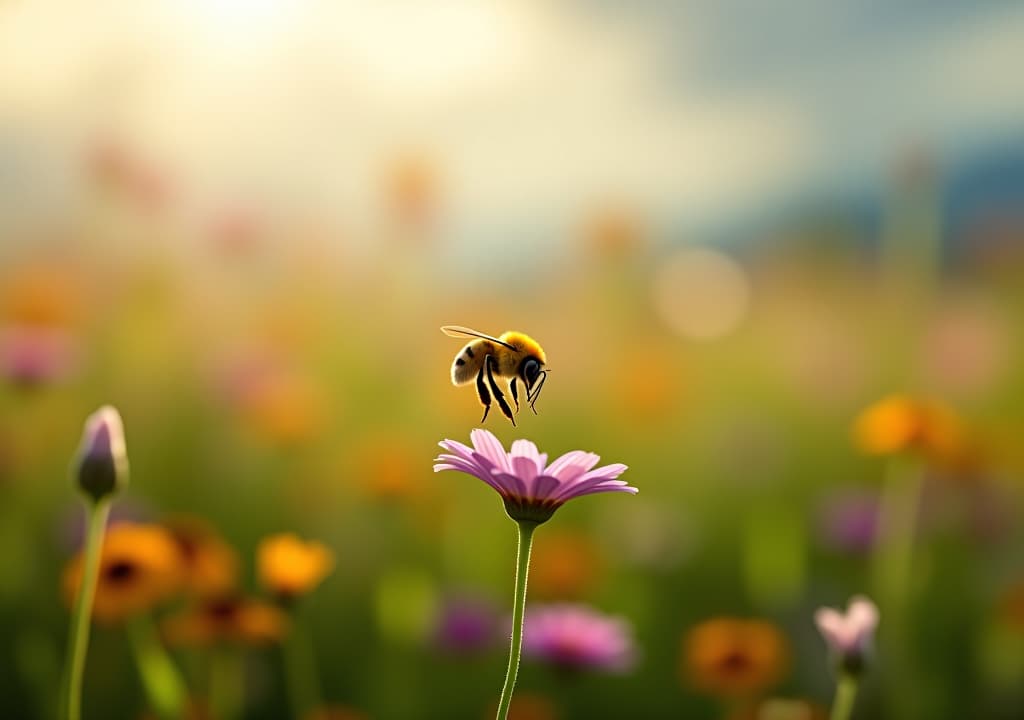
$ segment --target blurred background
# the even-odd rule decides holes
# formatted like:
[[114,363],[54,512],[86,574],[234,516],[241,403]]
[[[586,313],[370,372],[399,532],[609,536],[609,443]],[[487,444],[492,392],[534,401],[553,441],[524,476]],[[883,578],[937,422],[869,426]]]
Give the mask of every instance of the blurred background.
[[[443,324],[528,332],[545,347],[552,372],[538,405],[512,428],[494,411],[485,425],[506,443],[525,436],[553,455],[581,448],[625,464],[639,495],[584,498],[568,505],[538,531],[529,603],[578,602],[626,620],[636,648],[633,667],[611,675],[524,660],[517,718],[756,718],[761,698],[801,699],[772,707],[796,720],[831,702],[834,680],[812,611],[866,592],[881,604],[878,650],[859,699],[859,718],[1018,718],[1024,716],[1024,447],[1024,91],[1024,7],[1011,3],[636,2],[220,0],[4,1],[0,6],[0,535],[0,690],[7,717],[51,717],[69,619],[60,575],[82,540],[82,508],[67,475],[85,416],[108,401],[123,413],[133,477],[113,520],[159,523],[184,516],[205,524],[237,554],[236,591],[259,594],[253,556],[260,538],[283,531],[324,542],[337,556],[333,573],[293,611],[310,634],[324,718],[485,718],[494,710],[506,659],[502,625],[510,609],[516,533],[492,491],[474,478],[430,471],[439,439],[467,440],[481,413],[472,389],[451,386],[448,368],[462,345],[437,330]],[[877,531],[894,460],[864,452],[850,432],[863,408],[894,392],[942,405],[970,438],[970,452],[938,465],[913,453],[923,483],[910,497],[913,550],[901,590],[886,586],[886,541]],[[722,616],[769,622],[783,640],[763,678],[739,693],[702,680],[690,661],[693,627]],[[142,718],[147,707],[122,626],[97,625],[86,671],[85,718]],[[244,650],[246,718],[289,717],[281,651],[274,643]],[[184,650],[174,650],[189,678],[202,673]],[[155,613],[167,617],[186,601],[173,598]]]

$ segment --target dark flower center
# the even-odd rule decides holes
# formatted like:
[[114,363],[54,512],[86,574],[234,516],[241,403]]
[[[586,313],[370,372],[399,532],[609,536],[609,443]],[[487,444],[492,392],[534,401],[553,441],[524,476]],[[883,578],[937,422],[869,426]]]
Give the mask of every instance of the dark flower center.
[[105,580],[115,584],[123,584],[132,581],[138,573],[138,567],[132,562],[125,560],[119,560],[108,565],[104,573]]
[[240,608],[240,604],[237,600],[231,599],[225,599],[212,602],[207,605],[206,611],[210,617],[217,621],[224,622],[230,622],[237,614]]
[[739,674],[749,670],[752,664],[748,655],[737,650],[734,650],[722,657],[719,662],[719,667],[725,672],[731,674]]

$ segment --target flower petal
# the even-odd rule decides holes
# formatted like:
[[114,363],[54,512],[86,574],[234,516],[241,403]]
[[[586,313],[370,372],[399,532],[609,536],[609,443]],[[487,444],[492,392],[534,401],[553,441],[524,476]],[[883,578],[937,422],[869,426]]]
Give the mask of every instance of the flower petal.
[[556,459],[544,470],[544,474],[554,476],[562,482],[569,482],[584,474],[596,465],[600,458],[597,454],[580,451],[571,451]]
[[529,498],[528,487],[518,476],[508,473],[499,472],[494,474],[495,481],[500,484],[507,494],[524,499]]
[[471,431],[471,439],[477,452],[481,454],[489,460],[500,470],[507,472],[511,472],[511,467],[509,463],[508,457],[501,443],[493,434],[486,430],[478,428]]
[[513,472],[525,483],[527,487],[531,487],[534,479],[538,476],[540,470],[533,459],[522,456],[512,456],[511,461]]
[[535,478],[530,491],[530,496],[539,500],[553,499],[560,485],[557,479],[548,475],[539,475]]

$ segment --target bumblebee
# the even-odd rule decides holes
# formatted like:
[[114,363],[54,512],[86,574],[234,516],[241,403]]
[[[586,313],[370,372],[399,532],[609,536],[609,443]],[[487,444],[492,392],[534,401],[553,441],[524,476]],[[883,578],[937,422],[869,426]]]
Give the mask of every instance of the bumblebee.
[[484,410],[481,424],[485,421],[491,407],[492,397],[501,411],[515,426],[514,414],[495,378],[500,378],[508,381],[509,390],[517,413],[519,409],[518,382],[522,382],[526,392],[526,400],[536,415],[535,403],[545,382],[548,371],[544,369],[546,357],[540,345],[530,337],[520,332],[508,331],[497,338],[463,326],[442,326],[441,331],[452,337],[474,337],[456,356],[451,369],[451,378],[454,385],[461,386],[475,381],[477,393]]

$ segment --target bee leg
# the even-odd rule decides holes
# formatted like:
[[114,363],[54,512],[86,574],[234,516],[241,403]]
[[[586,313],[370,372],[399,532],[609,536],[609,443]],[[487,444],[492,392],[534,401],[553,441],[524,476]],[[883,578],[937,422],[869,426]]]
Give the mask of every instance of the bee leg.
[[502,414],[506,416],[512,423],[515,427],[515,420],[511,408],[505,399],[504,395],[495,381],[492,370],[495,363],[493,356],[488,355],[485,359],[485,365],[487,373],[487,378],[490,389],[493,396],[497,402]]
[[546,381],[547,373],[543,371],[539,382],[535,388],[532,394],[530,405],[531,409],[536,416],[537,412],[535,408],[535,403],[539,396],[540,391],[543,386],[544,382]]
[[491,397],[484,379],[484,374],[485,370],[482,365],[476,379],[476,387],[479,399],[485,409],[481,420],[481,424],[486,420],[491,404]]
[[518,397],[517,382],[517,378],[514,377],[511,381],[510,386],[511,394],[513,399],[515,403],[516,412],[517,414],[520,408]]

